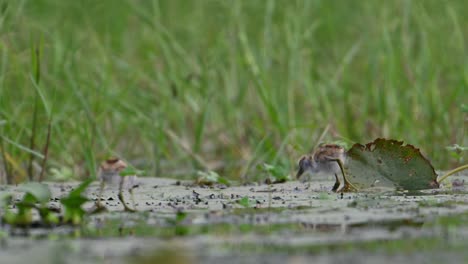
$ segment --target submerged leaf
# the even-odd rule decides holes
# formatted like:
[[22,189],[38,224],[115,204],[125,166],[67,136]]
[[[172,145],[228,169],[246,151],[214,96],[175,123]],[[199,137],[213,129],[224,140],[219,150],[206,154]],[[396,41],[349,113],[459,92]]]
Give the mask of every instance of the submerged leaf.
[[403,141],[389,140],[380,138],[366,145],[356,144],[347,152],[347,160],[345,168],[346,176],[346,181],[343,190],[358,190],[377,187],[389,187],[408,190],[417,190],[434,188],[438,188],[437,175],[433,167],[427,159],[422,155],[418,149],[411,145],[403,145]]

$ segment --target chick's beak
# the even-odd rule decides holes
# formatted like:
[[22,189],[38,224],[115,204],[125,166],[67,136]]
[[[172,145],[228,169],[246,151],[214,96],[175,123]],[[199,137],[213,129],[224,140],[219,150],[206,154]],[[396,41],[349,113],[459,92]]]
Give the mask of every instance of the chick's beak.
[[299,179],[305,171],[302,167],[299,167],[299,169],[296,175],[296,179]]
[[308,169],[312,167],[312,165],[310,159],[311,158],[306,157],[302,157],[299,162],[299,167],[298,171],[296,175],[296,179],[299,179]]

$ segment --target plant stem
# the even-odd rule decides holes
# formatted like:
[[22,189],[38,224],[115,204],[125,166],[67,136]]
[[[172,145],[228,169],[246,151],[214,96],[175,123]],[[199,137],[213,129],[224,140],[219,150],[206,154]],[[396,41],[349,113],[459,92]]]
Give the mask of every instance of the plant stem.
[[[39,93],[36,91],[34,102],[34,105],[33,116],[31,133],[30,144],[30,149],[33,150],[35,149],[35,140],[36,134],[37,120]],[[33,56],[35,64],[35,76],[34,80],[37,86],[38,84],[39,86],[40,78],[40,53],[39,48],[37,45],[34,50]],[[30,181],[33,181],[33,168],[34,156],[31,152],[28,167],[28,176]]]
[[441,177],[440,178],[438,181],[439,185],[441,183],[447,178],[451,175],[464,170],[467,169],[468,169],[468,164],[464,164],[466,165],[463,165],[452,170],[448,172],[444,175]]
[[43,152],[44,158],[42,162],[41,170],[39,178],[39,182],[41,182],[44,180],[44,176],[46,168],[48,157],[51,132],[51,125],[52,117],[49,117],[48,123],[47,136],[46,141]]
[[101,179],[100,187],[98,196],[96,204],[97,209],[105,208],[105,206],[103,206],[101,200],[102,202],[102,197],[105,185],[105,184],[104,180]]
[[13,176],[11,172],[10,167],[8,164],[8,163],[5,150],[4,145],[3,137],[0,136],[0,146],[3,163],[6,176],[6,183],[8,184],[12,184],[13,182]]

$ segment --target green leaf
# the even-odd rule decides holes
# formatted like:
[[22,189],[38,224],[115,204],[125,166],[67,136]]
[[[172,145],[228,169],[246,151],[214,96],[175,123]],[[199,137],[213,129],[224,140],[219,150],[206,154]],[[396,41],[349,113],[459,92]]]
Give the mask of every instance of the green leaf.
[[55,181],[65,181],[69,180],[73,178],[74,174],[72,169],[68,167],[61,167],[59,168],[51,168],[50,171],[50,177]]
[[16,204],[18,207],[22,206],[30,208],[34,207],[35,203],[39,201],[38,200],[35,196],[28,192],[24,195],[22,200]]
[[76,225],[80,224],[86,212],[81,206],[86,202],[88,201],[88,199],[83,197],[69,197],[61,200],[61,202],[63,205],[65,210],[64,217],[64,221],[66,222],[70,222],[74,225]]
[[461,106],[462,112],[467,113],[468,113],[468,105],[466,104],[462,104]]
[[230,184],[230,182],[225,178],[220,176],[218,179],[218,183],[223,184],[229,186]]
[[198,178],[197,179],[196,183],[199,185],[212,185],[217,183],[220,184],[230,185],[230,182],[226,179],[222,177],[217,173],[214,171],[210,171],[206,172],[202,171],[197,171]]
[[88,201],[88,198],[81,196],[86,189],[92,182],[92,179],[88,179],[82,183],[66,197],[61,199],[61,203],[65,209],[64,218],[64,222],[70,222],[74,225],[77,225],[81,223],[84,215],[87,213],[81,206]]
[[145,174],[145,172],[141,170],[137,170],[136,168],[129,166],[125,168],[118,174],[123,177],[128,176],[134,176],[132,175],[139,176]]
[[423,157],[419,150],[411,145],[404,145],[401,141],[383,139],[379,138],[372,142],[365,145],[355,144],[347,153],[347,160],[345,168],[346,175],[344,191],[353,190],[358,190],[376,187],[389,187],[408,190],[417,190],[435,188],[439,186],[437,182],[437,175],[433,167],[427,159]]
[[337,140],[328,142],[326,143],[330,144],[335,144],[340,146],[344,148],[344,149],[348,149],[350,145],[351,144],[347,142],[349,141],[341,140]]
[[51,211],[50,209],[46,207],[41,207],[43,208],[39,208],[39,213],[43,222],[46,224],[50,225],[51,224],[57,224],[59,221],[59,219],[57,215],[52,212]]
[[15,226],[28,226],[32,221],[32,208],[34,208],[37,201],[37,199],[31,194],[27,192],[24,196],[22,201],[16,203],[17,212],[13,212],[6,207],[11,204],[12,194],[5,194],[1,195],[0,202],[1,207],[4,208],[2,219],[8,224]]
[[4,222],[11,225],[15,225],[16,215],[16,214],[8,210],[6,210],[2,218]]
[[[48,186],[44,184],[36,182],[30,182],[32,183],[27,183],[20,186],[19,190],[24,192],[27,194],[31,194],[37,201],[41,203],[45,203],[49,201],[51,194],[50,190]],[[29,200],[28,202],[35,202],[30,200]],[[26,202],[24,199],[22,200]]]
[[285,182],[289,180],[290,180],[290,178],[289,171],[283,166],[275,166],[267,163],[263,163],[261,167],[262,170],[267,173],[272,177],[274,178],[274,182]]
[[31,208],[26,210],[19,210],[16,214],[9,211],[6,212],[4,218],[5,222],[11,225],[18,226],[27,226],[31,224],[32,222],[32,212]]
[[248,196],[246,196],[237,201],[237,203],[244,207],[248,208],[252,206],[253,202],[250,200]]
[[82,195],[83,191],[87,190],[86,189],[93,181],[92,179],[88,179],[83,182],[75,189],[69,193],[68,197],[78,197]]
[[4,208],[9,205],[11,204],[12,198],[12,194],[8,193],[1,193],[0,196],[0,208]]
[[71,197],[66,197],[61,199],[61,203],[64,205],[65,209],[73,210],[78,208],[89,200],[87,198],[79,196],[73,196]]
[[180,211],[178,211],[176,215],[176,220],[175,218],[176,223],[180,223],[187,217],[187,213]]

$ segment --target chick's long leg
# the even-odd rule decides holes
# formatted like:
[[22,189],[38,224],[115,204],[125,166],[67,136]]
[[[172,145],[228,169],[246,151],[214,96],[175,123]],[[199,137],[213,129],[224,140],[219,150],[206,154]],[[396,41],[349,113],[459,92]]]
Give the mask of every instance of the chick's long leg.
[[130,196],[131,194],[132,205],[134,209],[135,211],[136,209],[136,208],[134,196],[134,191],[133,193],[134,187],[131,187],[129,190]]
[[102,180],[101,179],[100,186],[97,202],[96,200],[96,207],[99,208],[104,208],[104,207],[101,202],[102,200],[103,193],[105,185],[105,182]]
[[332,189],[333,192],[337,192],[338,189],[340,185],[341,184],[339,179],[336,173],[334,174],[335,178],[335,183]]
[[[344,173],[342,166],[343,165],[340,159],[338,159],[335,157],[330,156],[326,156],[326,157],[329,161],[330,162],[337,162],[339,166],[343,176],[345,182],[346,184],[347,180]],[[337,173],[334,174],[335,178],[335,183],[331,190],[336,193],[341,183],[337,174]]]
[[118,197],[120,201],[124,207],[124,211],[131,212],[135,212],[135,210],[128,207],[124,200],[123,193],[123,189],[124,181],[125,177],[123,175],[120,180],[119,187],[119,192]]
[[[358,188],[354,186],[351,182],[349,182],[346,176],[345,169],[344,171],[344,166],[343,162],[339,159],[334,159],[338,164],[340,168],[341,172],[343,176],[344,186],[339,190],[342,192],[357,191],[358,189]],[[336,177],[336,174],[335,175]]]

